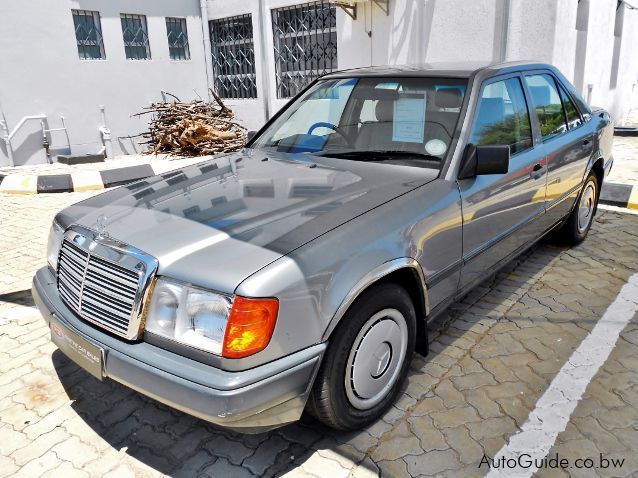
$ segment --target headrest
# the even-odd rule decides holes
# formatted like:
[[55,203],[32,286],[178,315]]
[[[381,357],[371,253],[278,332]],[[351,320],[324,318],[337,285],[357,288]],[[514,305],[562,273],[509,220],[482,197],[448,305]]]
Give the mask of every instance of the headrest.
[[393,119],[394,101],[388,100],[378,100],[375,109],[375,114],[377,121],[382,122],[392,122]]
[[505,113],[504,108],[504,101],[502,97],[489,97],[481,99],[480,108],[480,113],[482,117],[488,119],[490,123],[502,121],[504,118]]
[[462,100],[463,96],[460,88],[444,88],[436,91],[435,96],[435,105],[440,108],[460,108],[462,104]]
[[550,104],[550,90],[548,86],[530,86],[530,91],[535,104],[535,106],[542,106]]

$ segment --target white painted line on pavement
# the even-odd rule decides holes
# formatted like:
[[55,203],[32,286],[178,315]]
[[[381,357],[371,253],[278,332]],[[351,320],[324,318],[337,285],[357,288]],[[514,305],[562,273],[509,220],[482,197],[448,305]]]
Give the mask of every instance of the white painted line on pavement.
[[529,468],[518,467],[493,467],[487,475],[488,478],[503,477],[531,477],[538,469],[533,460],[539,461],[548,454],[560,432],[564,431],[572,414],[591,380],[610,355],[620,334],[638,310],[638,274],[633,274],[621,289],[617,297],[609,306],[602,317],[569,358],[540,399],[519,432],[510,438],[509,444],[503,446],[493,459],[494,465],[502,465],[511,459],[516,460],[525,453],[524,467],[531,460],[532,464]]

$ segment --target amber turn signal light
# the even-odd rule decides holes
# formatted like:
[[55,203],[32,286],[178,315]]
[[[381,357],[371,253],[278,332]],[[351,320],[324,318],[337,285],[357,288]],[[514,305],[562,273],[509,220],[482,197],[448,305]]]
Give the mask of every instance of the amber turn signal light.
[[222,351],[222,355],[227,358],[243,358],[254,354],[262,350],[268,345],[273,333],[278,313],[278,300],[274,298],[262,299],[254,299],[235,296],[226,328]]

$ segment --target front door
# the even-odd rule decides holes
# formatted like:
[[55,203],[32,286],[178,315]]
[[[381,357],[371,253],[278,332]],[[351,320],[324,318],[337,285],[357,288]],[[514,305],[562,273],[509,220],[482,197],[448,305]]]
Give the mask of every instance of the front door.
[[470,144],[479,145],[509,145],[511,158],[507,174],[482,175],[459,181],[463,212],[463,265],[460,287],[472,285],[483,276],[485,272],[537,237],[536,227],[539,218],[544,215],[547,172],[546,161],[541,148],[535,148],[528,107],[520,74],[507,77],[492,79],[482,86],[476,115],[471,130]]
[[564,89],[556,80],[554,76],[547,72],[535,72],[524,76],[538,122],[548,169],[546,201],[547,212],[543,224],[547,229],[568,215],[581,188],[585,170],[593,149],[593,135],[590,128],[585,124],[573,101]]

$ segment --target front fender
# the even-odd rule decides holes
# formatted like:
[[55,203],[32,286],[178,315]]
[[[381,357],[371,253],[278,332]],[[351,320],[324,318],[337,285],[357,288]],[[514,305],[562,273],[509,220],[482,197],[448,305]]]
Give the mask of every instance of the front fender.
[[430,310],[427,289],[423,271],[419,263],[414,258],[404,257],[391,260],[380,265],[373,269],[362,277],[350,290],[342,301],[325,331],[322,339],[326,341],[348,309],[360,294],[371,285],[388,275],[401,269],[409,268],[415,271],[421,283],[421,287],[426,314],[427,316]]

